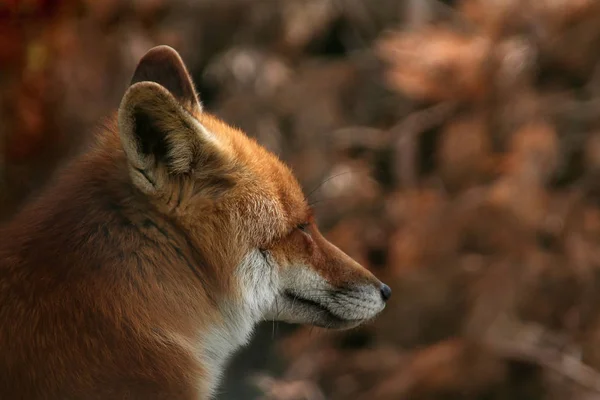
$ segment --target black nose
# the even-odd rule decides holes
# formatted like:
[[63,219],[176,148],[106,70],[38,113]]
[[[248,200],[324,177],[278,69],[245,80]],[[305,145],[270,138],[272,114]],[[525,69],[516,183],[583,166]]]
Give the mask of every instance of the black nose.
[[388,285],[384,284],[383,283],[380,289],[380,290],[383,300],[386,301],[391,297],[392,291],[391,289]]

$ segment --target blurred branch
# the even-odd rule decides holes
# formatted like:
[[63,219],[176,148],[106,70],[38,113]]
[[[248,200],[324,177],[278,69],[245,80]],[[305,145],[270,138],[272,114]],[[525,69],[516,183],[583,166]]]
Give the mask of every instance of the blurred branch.
[[561,336],[548,330],[537,324],[520,322],[504,316],[496,320],[490,332],[484,340],[484,344],[502,356],[535,364],[561,375],[584,388],[600,394],[600,373],[594,369],[582,363],[577,351],[573,348],[569,351],[565,351],[565,347],[557,344],[565,342]]
[[456,108],[457,104],[453,101],[447,101],[423,110],[415,111],[389,130],[393,138],[396,137],[394,145],[394,150],[396,159],[395,164],[394,173],[403,187],[414,187],[417,181],[417,173],[416,168],[418,161],[418,146],[416,142],[417,136],[424,132],[442,124],[452,113]]

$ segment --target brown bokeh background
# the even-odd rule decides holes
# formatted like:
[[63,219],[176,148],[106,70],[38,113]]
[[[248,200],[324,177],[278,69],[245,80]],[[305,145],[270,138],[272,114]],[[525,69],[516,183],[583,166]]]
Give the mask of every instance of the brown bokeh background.
[[313,202],[320,224],[329,238],[391,285],[395,293],[383,314],[371,324],[346,333],[264,323],[253,342],[233,360],[218,398],[286,400],[499,399],[587,400],[600,398],[600,2],[589,0],[0,0],[0,221],[9,219],[30,196],[35,196],[61,164],[81,150],[104,118],[116,109],[138,59],[154,44],[168,44],[179,50],[194,77],[206,109],[239,126],[291,165]]

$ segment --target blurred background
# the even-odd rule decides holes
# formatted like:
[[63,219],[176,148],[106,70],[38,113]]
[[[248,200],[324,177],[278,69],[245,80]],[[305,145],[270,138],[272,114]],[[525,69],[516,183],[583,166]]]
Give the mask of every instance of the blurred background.
[[29,197],[36,194],[60,164],[77,153],[98,124],[115,110],[139,59],[152,45],[167,44],[177,48],[191,71],[206,109],[249,133],[291,165],[314,204],[319,223],[330,239],[392,286],[394,294],[384,313],[371,324],[345,333],[267,323],[260,327],[252,344],[234,358],[218,396],[220,400],[426,399],[435,400],[567,399],[588,400],[600,398],[600,68],[600,1],[591,0],[0,0],[0,221],[9,219]]

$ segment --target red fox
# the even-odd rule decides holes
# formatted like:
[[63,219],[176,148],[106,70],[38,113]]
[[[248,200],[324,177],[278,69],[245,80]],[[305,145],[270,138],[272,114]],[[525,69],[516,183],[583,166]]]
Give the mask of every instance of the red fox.
[[392,293],[390,288],[324,238],[319,231],[298,182],[286,165],[248,136],[203,111],[193,83],[177,51],[161,45],[150,50],[140,61],[112,124],[99,132],[95,144],[66,166],[53,183],[0,230],[0,399],[211,399],[227,360],[236,349],[247,343],[256,324],[263,320],[277,320],[339,329],[354,327],[377,316]]

